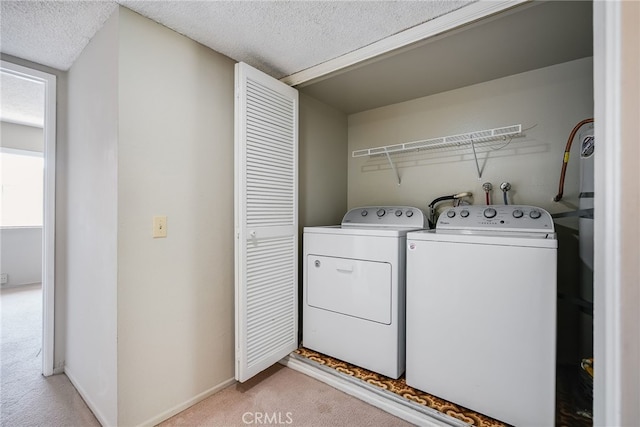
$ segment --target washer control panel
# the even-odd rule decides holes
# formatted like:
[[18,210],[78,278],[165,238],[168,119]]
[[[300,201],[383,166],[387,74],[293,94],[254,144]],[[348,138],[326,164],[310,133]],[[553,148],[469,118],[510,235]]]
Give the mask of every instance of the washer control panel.
[[554,232],[554,225],[551,215],[544,209],[532,206],[520,205],[470,205],[450,208],[440,215],[436,225],[436,230],[497,230],[527,232]]
[[378,206],[374,207],[359,207],[350,210],[344,215],[341,226],[380,227],[425,228],[427,228],[425,215],[419,208],[407,206]]

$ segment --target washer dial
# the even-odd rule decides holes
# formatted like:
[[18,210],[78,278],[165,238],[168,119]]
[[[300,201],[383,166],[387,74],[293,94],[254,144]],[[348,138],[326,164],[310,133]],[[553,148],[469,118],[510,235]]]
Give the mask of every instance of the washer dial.
[[486,208],[483,212],[484,217],[490,219],[490,218],[494,218],[497,214],[497,211],[493,208]]

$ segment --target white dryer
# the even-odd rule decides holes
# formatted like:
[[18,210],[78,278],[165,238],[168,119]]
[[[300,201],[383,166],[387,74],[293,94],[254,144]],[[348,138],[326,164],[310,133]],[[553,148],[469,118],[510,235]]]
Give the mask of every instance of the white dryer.
[[352,209],[346,213],[340,226],[316,227],[305,227],[303,238],[304,251],[303,272],[303,346],[392,378],[397,378],[405,371],[405,245],[407,232],[426,228],[426,221],[423,212],[418,208],[401,206],[397,207],[364,207]]
[[556,290],[557,242],[551,217],[548,212],[536,207],[510,205],[506,206],[467,206],[452,208],[441,215],[434,230],[409,233],[407,237],[407,352],[406,383],[411,386],[513,425],[524,426],[555,426]]

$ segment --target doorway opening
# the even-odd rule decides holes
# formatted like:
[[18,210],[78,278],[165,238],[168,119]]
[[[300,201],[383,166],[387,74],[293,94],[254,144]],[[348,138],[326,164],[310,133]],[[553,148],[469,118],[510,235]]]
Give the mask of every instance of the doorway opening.
[[[2,232],[33,234],[31,241],[41,242],[39,247],[34,248],[36,263],[41,269],[39,280],[28,275],[34,275],[33,268],[28,265],[21,267],[15,263],[5,263],[6,255],[15,252],[4,246],[12,240],[3,238],[2,257],[2,287],[17,289],[18,286],[32,284],[36,280],[42,284],[41,322],[42,326],[41,341],[41,373],[47,377],[54,373],[54,322],[55,270],[54,266],[55,242],[55,213],[56,117],[56,76],[40,71],[5,61],[0,61],[0,72],[2,79],[2,110],[0,118],[3,136],[2,140],[3,174],[9,164],[26,163],[41,171],[41,193],[26,203],[22,200],[21,204],[33,213],[34,218],[28,219],[25,215],[7,212],[5,208],[5,199],[15,195],[17,200],[25,189],[15,188],[10,185],[2,189],[2,219],[15,223],[0,224]],[[41,144],[39,148],[34,137],[37,133],[41,133]],[[15,244],[24,244],[26,240],[19,236],[15,240]],[[3,271],[8,268],[18,268],[14,274]],[[40,219],[36,219],[37,215],[40,210]]]

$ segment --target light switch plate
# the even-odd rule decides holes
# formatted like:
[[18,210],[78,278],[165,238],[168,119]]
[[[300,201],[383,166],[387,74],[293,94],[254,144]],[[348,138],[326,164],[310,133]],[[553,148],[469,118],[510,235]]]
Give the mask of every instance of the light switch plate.
[[162,238],[167,237],[167,216],[153,216],[153,238]]

